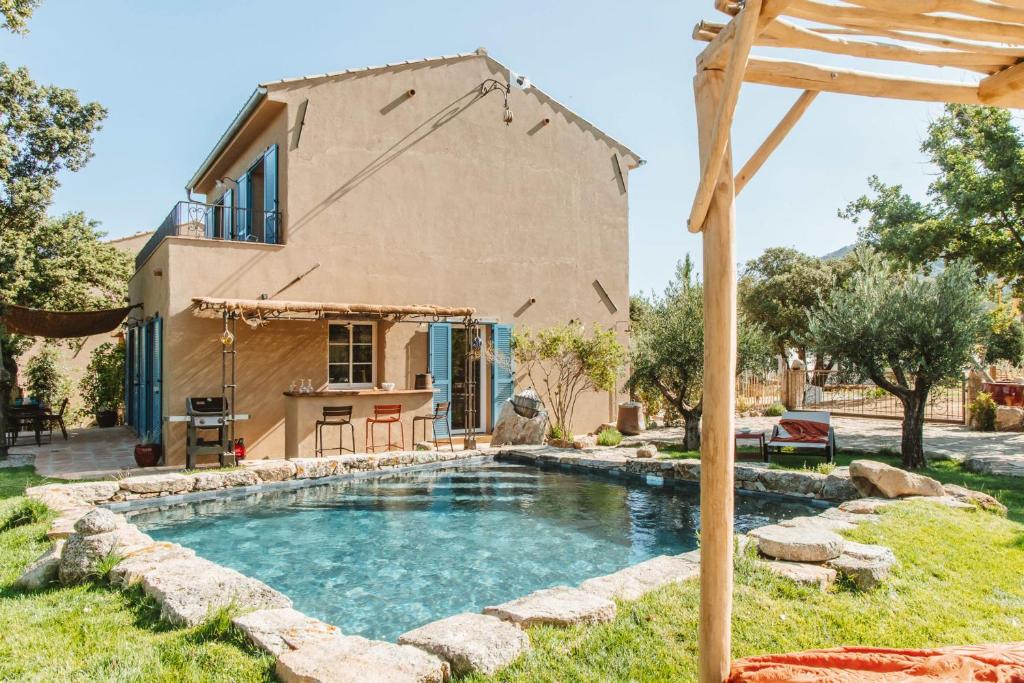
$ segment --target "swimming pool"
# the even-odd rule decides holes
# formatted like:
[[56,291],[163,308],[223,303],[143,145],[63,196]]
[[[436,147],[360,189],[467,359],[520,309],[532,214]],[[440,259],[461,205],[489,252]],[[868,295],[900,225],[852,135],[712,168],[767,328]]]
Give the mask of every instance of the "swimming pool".
[[[286,490],[273,490],[130,513],[131,521],[157,540],[173,541],[194,549],[199,555],[259,579],[290,597],[298,610],[338,626],[344,633],[388,640],[432,620],[504,602],[545,587],[576,584],[662,554],[677,554],[696,548],[699,512],[697,487],[651,487],[634,480],[548,470],[508,463],[491,463],[394,474]],[[736,496],[736,528],[741,531],[810,512],[810,505],[764,497]]]

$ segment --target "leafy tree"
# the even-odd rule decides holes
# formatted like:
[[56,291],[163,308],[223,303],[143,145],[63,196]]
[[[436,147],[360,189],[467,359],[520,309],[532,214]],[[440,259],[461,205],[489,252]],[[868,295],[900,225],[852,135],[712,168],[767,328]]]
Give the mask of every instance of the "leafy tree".
[[921,149],[939,171],[928,192],[929,201],[919,201],[911,197],[898,185],[887,185],[874,175],[868,181],[872,194],[850,203],[840,215],[862,225],[861,238],[896,260],[926,269],[933,263],[965,259],[980,273],[1003,278],[1018,292],[1024,291],[1024,137],[1009,111],[997,108],[948,105],[943,115],[931,124]]
[[117,410],[124,401],[124,376],[125,348],[123,343],[104,342],[93,350],[85,373],[80,383],[80,389],[84,404],[84,412],[91,416],[106,410]]
[[571,438],[572,417],[579,397],[586,391],[613,391],[616,386],[616,379],[626,359],[626,349],[618,342],[613,329],[602,329],[596,325],[589,336],[581,323],[570,323],[541,330],[535,333],[528,330],[516,332],[513,341],[513,351],[516,362],[523,368],[534,388],[541,392],[553,420],[552,434],[562,438]]
[[0,0],[0,14],[3,18],[3,23],[0,27],[16,34],[27,32],[27,21],[32,15],[35,9],[41,2],[41,0]]
[[952,264],[935,278],[918,277],[897,268],[877,254],[864,250],[858,253],[861,272],[844,287],[833,292],[821,309],[812,315],[810,329],[818,348],[838,357],[900,400],[904,410],[901,450],[903,465],[908,468],[921,468],[927,465],[923,450],[923,425],[929,393],[936,383],[960,375],[986,334],[983,292],[966,264]]
[[985,359],[986,363],[995,363],[1004,360],[1018,366],[1024,359],[1024,328],[1019,315],[1010,305],[1000,304],[989,313],[989,321],[990,335],[986,346]]
[[[639,392],[656,393],[683,418],[685,432],[684,447],[688,450],[699,450],[704,366],[704,288],[694,275],[691,261],[687,258],[685,262],[678,264],[674,277],[661,297],[652,297],[647,312],[633,326],[632,374],[628,382],[630,388]],[[772,362],[772,345],[762,328],[741,317],[738,332],[738,371],[768,367]]]
[[46,344],[29,362],[26,368],[28,395],[44,404],[56,408],[58,402],[67,396],[70,390],[70,383],[61,370],[58,352],[52,344]]

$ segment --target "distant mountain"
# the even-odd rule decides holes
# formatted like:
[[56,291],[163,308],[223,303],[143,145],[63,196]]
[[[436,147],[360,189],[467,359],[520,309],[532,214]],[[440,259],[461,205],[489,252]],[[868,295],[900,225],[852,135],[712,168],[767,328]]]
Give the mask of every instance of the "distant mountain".
[[851,244],[834,251],[826,254],[819,258],[823,260],[832,260],[841,258],[854,251],[857,245],[855,244]]

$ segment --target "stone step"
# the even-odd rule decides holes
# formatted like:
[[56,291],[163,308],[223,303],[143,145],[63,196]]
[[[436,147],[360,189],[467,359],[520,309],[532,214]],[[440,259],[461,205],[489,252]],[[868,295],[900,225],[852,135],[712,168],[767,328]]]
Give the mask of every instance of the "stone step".
[[450,669],[448,663],[415,647],[370,640],[356,636],[340,636],[335,638],[312,642],[279,655],[276,666],[276,674],[283,683],[443,683],[449,679]]
[[649,592],[664,586],[699,577],[700,565],[681,557],[659,556],[611,574],[586,580],[580,585],[580,589],[608,599],[635,600],[639,599]]
[[278,656],[313,643],[344,636],[337,627],[310,617],[292,608],[278,608],[253,611],[233,618],[232,623],[247,635],[250,641],[268,653]]
[[611,600],[579,589],[562,586],[534,592],[524,597],[496,606],[485,607],[484,613],[516,624],[524,628],[535,625],[570,626],[580,624],[591,624],[611,621],[615,618],[616,606]]
[[528,635],[516,626],[493,616],[471,613],[465,613],[436,621],[403,634],[398,640],[399,644],[415,646],[448,662],[454,675],[461,676],[477,673],[491,675],[509,664],[530,648]]
[[764,565],[774,574],[802,585],[814,586],[824,592],[835,583],[837,576],[836,570],[822,565],[805,563],[781,561],[764,561]]
[[749,535],[758,540],[758,549],[762,555],[775,559],[798,562],[823,562],[840,556],[844,540],[833,532],[824,529],[805,527],[788,527],[777,525],[770,525],[749,531]]

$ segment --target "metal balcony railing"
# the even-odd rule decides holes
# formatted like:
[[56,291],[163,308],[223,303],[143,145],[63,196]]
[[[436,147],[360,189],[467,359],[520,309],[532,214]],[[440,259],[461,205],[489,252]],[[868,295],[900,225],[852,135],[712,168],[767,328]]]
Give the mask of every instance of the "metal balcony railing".
[[137,271],[165,237],[183,236],[206,239],[275,244],[280,243],[280,212],[248,209],[188,201],[179,201],[136,256]]

